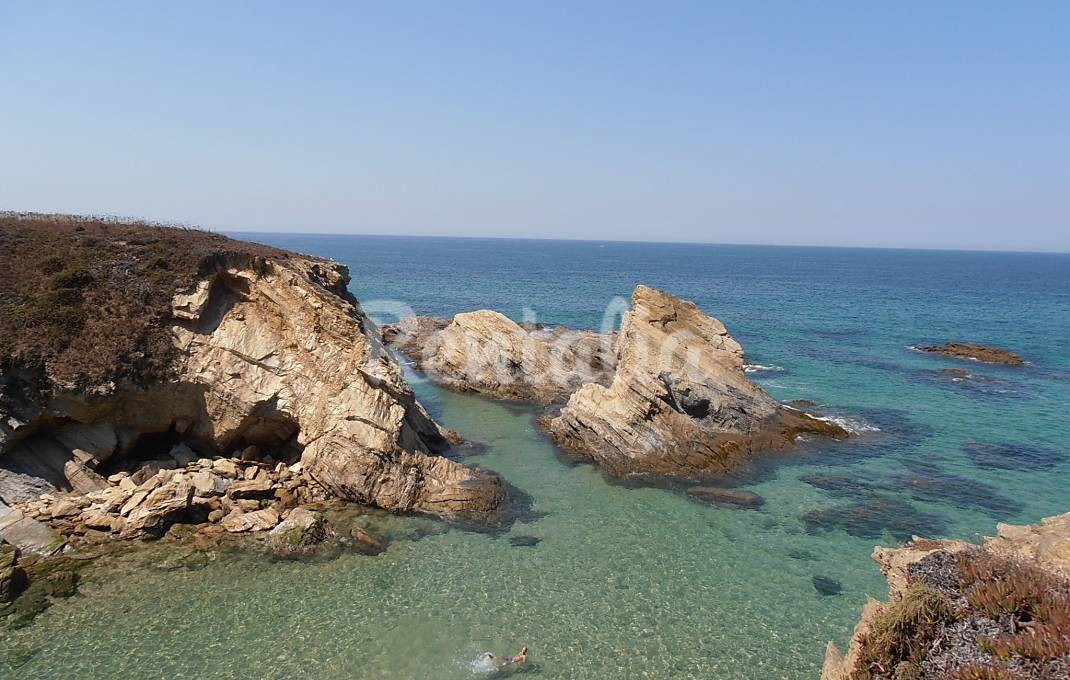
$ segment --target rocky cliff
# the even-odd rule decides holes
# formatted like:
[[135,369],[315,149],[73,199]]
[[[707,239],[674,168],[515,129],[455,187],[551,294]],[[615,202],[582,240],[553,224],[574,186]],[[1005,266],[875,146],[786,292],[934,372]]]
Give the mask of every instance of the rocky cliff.
[[[13,330],[0,354],[0,498],[12,504],[54,489],[82,494],[109,487],[108,476],[166,456],[180,442],[205,457],[238,456],[300,464],[313,481],[338,497],[397,511],[423,512],[465,521],[493,522],[507,503],[500,479],[439,455],[450,446],[443,432],[418,403],[395,362],[383,350],[378,331],[347,290],[348,272],[342,265],[194,231],[70,218],[8,216],[0,225],[4,270],[32,267],[45,270],[44,289],[63,292],[61,312],[82,317],[75,331],[62,336],[68,327],[36,322],[40,315],[55,314],[52,298],[40,299],[30,286],[37,270],[0,280],[0,302]],[[124,331],[140,340],[126,348]],[[41,242],[49,243],[52,254],[42,256]]]
[[900,548],[875,548],[873,555],[889,581],[889,600],[885,603],[869,598],[845,655],[832,643],[828,644],[822,680],[937,678],[952,680],[1014,680],[1070,677],[1070,514],[1044,519],[1040,524],[1023,526],[999,524],[995,538],[987,538],[981,547],[960,541],[915,539]]
[[457,315],[451,320],[416,317],[384,329],[384,338],[408,356],[436,382],[460,391],[472,391],[492,397],[563,405],[556,417],[545,416],[540,420],[560,446],[571,455],[597,463],[612,475],[698,480],[734,469],[755,453],[792,447],[800,436],[846,437],[848,433],[837,425],[780,404],[745,376],[743,350],[719,321],[702,313],[695,305],[644,285],[634,291],[631,311],[624,315],[620,332],[608,335],[557,328],[549,329],[520,325],[499,313],[485,310]]
[[612,474],[698,479],[730,470],[758,452],[791,447],[801,435],[816,435],[838,438],[848,435],[841,427],[780,404],[745,376],[743,348],[731,337],[721,322],[704,314],[694,305],[647,286],[638,286],[632,296],[632,309],[624,315],[620,332],[615,376],[609,385],[587,384],[576,391],[548,426],[553,438],[568,452],[597,463]]

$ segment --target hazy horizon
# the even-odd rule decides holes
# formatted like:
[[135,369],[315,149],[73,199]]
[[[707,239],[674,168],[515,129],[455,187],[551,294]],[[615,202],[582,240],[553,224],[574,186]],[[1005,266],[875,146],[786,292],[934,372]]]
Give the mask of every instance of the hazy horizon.
[[1063,37],[1070,5],[1055,2],[872,6],[835,3],[809,7],[787,2],[744,7],[684,1],[667,6],[599,2],[502,5],[478,2],[293,7],[271,3],[247,7],[199,2],[171,5],[41,3],[0,6],[0,209],[131,216],[241,233],[313,233],[1045,252],[1070,252],[1070,44]]
[[827,248],[885,250],[1027,254],[1070,255],[1070,250],[1034,250],[1012,249],[922,247],[898,246],[854,245],[807,243],[771,243],[708,241],[619,239],[609,238],[501,236],[417,233],[405,234],[381,232],[318,232],[314,231],[256,230],[227,228],[210,230],[224,235],[236,238],[254,237],[258,235],[308,237],[372,237],[421,239],[432,238],[490,240],[543,241],[573,241],[583,243],[623,243],[661,245],[683,245],[798,248]]

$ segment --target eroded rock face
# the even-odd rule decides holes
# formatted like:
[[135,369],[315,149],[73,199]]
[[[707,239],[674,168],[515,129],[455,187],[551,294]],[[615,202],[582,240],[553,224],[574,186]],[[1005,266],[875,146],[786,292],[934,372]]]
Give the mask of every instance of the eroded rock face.
[[597,463],[611,474],[699,479],[735,468],[754,453],[791,447],[798,436],[808,434],[840,438],[848,434],[838,426],[781,405],[745,376],[743,351],[721,322],[702,313],[695,305],[649,287],[639,286],[632,296],[632,310],[624,315],[620,333],[615,377],[608,386],[590,383],[578,389],[548,426],[553,437],[566,451]]
[[492,398],[532,402],[543,405],[562,400],[585,383],[609,384],[615,366],[614,336],[568,329],[563,327],[543,328],[530,324],[520,325],[498,312],[486,310],[458,314],[451,320],[428,317],[412,317],[384,328],[384,338],[411,359],[416,367],[437,382],[455,390],[475,392]]
[[148,434],[162,434],[212,452],[231,454],[246,450],[271,451],[279,459],[301,460],[309,476],[339,497],[392,510],[419,512],[478,522],[492,519],[506,503],[501,480],[438,455],[450,444],[416,399],[397,365],[383,349],[379,332],[347,291],[348,271],[339,264],[296,256],[279,259],[231,254],[204,265],[198,284],[174,297],[170,328],[177,351],[172,380],[145,385],[122,385],[90,393],[58,387],[44,402],[34,402],[7,388],[0,404],[4,432],[0,447],[0,497],[12,502],[27,500],[50,488],[86,493],[107,487],[95,470],[104,470],[113,460],[136,454]]
[[920,346],[915,349],[921,352],[938,354],[952,358],[978,361],[984,363],[1000,364],[1012,366],[1021,366],[1026,363],[1019,355],[1009,350],[984,345],[976,343],[964,343],[950,342],[937,346]]

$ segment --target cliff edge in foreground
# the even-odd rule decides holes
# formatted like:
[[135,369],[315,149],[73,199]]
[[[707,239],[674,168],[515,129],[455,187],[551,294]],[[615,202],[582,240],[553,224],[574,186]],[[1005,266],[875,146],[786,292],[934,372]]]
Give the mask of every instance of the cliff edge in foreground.
[[854,632],[846,655],[829,642],[821,680],[907,680],[924,679],[959,680],[1052,680],[1070,677],[1070,513],[1027,526],[999,524],[997,537],[987,539],[982,546],[955,541],[914,540],[900,548],[876,548],[874,554],[889,582],[890,598],[886,604],[870,599]]
[[109,486],[107,477],[165,459],[175,446],[184,445],[201,457],[263,458],[300,465],[311,480],[337,497],[393,510],[427,513],[463,521],[495,522],[507,502],[500,479],[438,455],[450,446],[442,431],[417,401],[396,364],[382,348],[379,333],[347,289],[348,271],[343,265],[194,230],[73,217],[7,214],[0,218],[0,402],[0,498],[9,504],[54,491],[86,494]]

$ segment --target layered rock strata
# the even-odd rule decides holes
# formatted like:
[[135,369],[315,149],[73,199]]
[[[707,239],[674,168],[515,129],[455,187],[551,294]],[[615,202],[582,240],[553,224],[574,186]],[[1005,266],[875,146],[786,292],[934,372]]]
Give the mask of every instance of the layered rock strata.
[[[0,364],[0,498],[10,504],[30,500],[44,493],[67,492],[83,497],[95,492],[116,493],[105,478],[116,471],[135,467],[178,441],[205,455],[235,455],[243,451],[263,452],[290,463],[300,461],[307,476],[334,497],[396,511],[425,513],[466,522],[495,523],[507,504],[505,488],[499,478],[439,455],[450,446],[445,434],[416,400],[395,361],[383,349],[379,332],[347,290],[348,270],[335,262],[259,250],[222,238],[228,247],[201,260],[192,286],[176,292],[164,317],[173,347],[166,379],[114,382],[86,388],[55,380],[33,381],[29,367]],[[116,275],[110,270],[91,273],[98,281]],[[151,226],[133,233],[154,237]],[[127,238],[114,246],[121,253]],[[184,231],[168,236],[182,240]]]
[[475,392],[491,398],[531,402],[542,405],[562,401],[582,385],[588,383],[608,384],[613,374],[616,358],[614,348],[615,336],[568,329],[561,326],[546,328],[532,324],[520,325],[497,311],[481,310],[458,314],[451,320],[428,317],[411,317],[391,326],[384,327],[384,338],[413,361],[414,366],[440,384],[459,391]]
[[609,385],[587,384],[572,394],[558,416],[549,421],[549,431],[561,447],[576,456],[596,462],[612,474],[698,479],[732,470],[756,453],[792,447],[800,436],[847,437],[847,432],[837,425],[780,404],[745,376],[743,348],[731,337],[721,322],[702,313],[695,305],[646,286],[638,286],[633,295],[631,311],[625,313],[620,330],[615,376]]
[[836,424],[779,403],[746,377],[743,350],[719,321],[702,313],[695,305],[644,285],[633,293],[632,310],[624,315],[620,332],[610,335],[521,325],[496,312],[486,310],[456,315],[453,320],[415,317],[384,329],[384,338],[439,384],[461,391],[472,391],[492,397],[561,405],[559,412],[539,419],[557,443],[570,455],[597,463],[612,475],[660,478],[703,479],[735,469],[756,453],[792,447],[801,436],[843,438],[849,434]]

